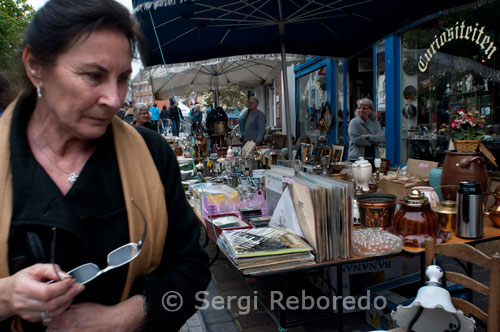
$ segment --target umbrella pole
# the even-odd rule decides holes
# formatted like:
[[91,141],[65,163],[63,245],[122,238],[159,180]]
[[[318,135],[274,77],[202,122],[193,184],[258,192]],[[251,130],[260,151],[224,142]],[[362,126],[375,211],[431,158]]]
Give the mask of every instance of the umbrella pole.
[[216,86],[215,91],[216,98],[215,99],[215,106],[218,107],[219,105],[219,79],[217,74],[215,77],[215,82]]
[[284,42],[284,38],[282,33],[280,33],[281,54],[282,62],[281,60],[282,67],[282,71],[284,87],[285,110],[286,130],[287,134],[288,152],[288,160],[292,160],[292,150],[293,152],[292,145],[291,131],[290,106],[289,98],[288,81],[287,72],[286,55]]
[[281,53],[281,57],[282,71],[284,87],[285,108],[286,124],[288,152],[288,160],[292,160],[292,155],[293,149],[292,145],[291,132],[290,106],[289,97],[288,82],[286,60],[286,54],[284,38],[284,28],[285,28],[283,19],[282,4],[281,0],[278,0],[279,13],[280,21],[278,25],[279,30]]

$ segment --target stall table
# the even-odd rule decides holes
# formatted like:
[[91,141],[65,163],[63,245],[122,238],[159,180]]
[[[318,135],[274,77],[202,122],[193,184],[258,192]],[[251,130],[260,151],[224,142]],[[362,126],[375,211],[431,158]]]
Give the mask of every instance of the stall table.
[[[310,321],[335,317],[339,320],[339,331],[343,331],[343,308],[341,303],[343,296],[343,280],[342,265],[349,264],[397,256],[403,254],[418,255],[420,259],[421,281],[425,280],[425,249],[408,246],[405,245],[401,253],[373,256],[353,255],[350,258],[313,264],[300,267],[289,268],[276,271],[259,273],[242,274],[244,280],[249,277],[256,278],[271,276],[275,275],[283,277],[283,293],[285,298],[287,298],[287,274],[303,271],[321,270],[325,268],[337,266],[337,291],[336,295],[341,297],[337,299],[337,313],[319,316],[307,321],[302,320],[298,321],[288,321],[286,315],[288,314],[286,309],[279,308],[279,324],[280,328],[288,328],[304,324]],[[484,237],[477,239],[465,239],[457,237],[453,232],[447,243],[466,243],[471,245],[500,239],[500,228],[496,228],[486,216],[484,222]],[[217,258],[221,250],[218,245],[214,233],[216,232],[206,233],[216,245],[217,253],[212,262]],[[210,227],[200,215],[194,210],[205,227]],[[472,274],[472,266],[467,266],[467,273]],[[266,310],[271,315],[275,316],[270,310]],[[393,331],[403,331],[400,329],[390,330]],[[354,229],[360,228],[357,225]],[[229,258],[227,259],[232,262]]]

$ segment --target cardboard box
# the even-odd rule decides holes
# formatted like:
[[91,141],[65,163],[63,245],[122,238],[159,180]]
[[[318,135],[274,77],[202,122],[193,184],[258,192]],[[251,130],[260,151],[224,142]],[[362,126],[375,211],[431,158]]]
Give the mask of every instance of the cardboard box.
[[422,160],[414,159],[408,159],[407,166],[407,173],[409,177],[416,177],[418,180],[403,181],[405,180],[390,180],[382,178],[380,180],[380,188],[384,193],[391,194],[397,196],[398,200],[403,199],[413,187],[418,186],[429,186],[429,181],[428,179],[430,170],[434,168],[438,167],[439,163],[431,161]]
[[[342,292],[344,297],[349,296],[353,296],[357,300],[360,296],[364,296],[366,292],[366,287],[402,277],[402,257],[393,257],[391,258],[384,258],[356,263],[344,264],[342,266]],[[337,267],[331,267],[329,270],[330,275],[329,277],[331,285],[335,287],[337,286]],[[356,306],[356,309],[350,310],[343,308],[344,312],[357,312],[362,310]],[[328,290],[327,285],[323,289],[326,293]]]
[[[404,277],[372,286],[367,288],[367,294],[369,297],[369,310],[365,310],[365,314],[366,322],[376,329],[385,330],[389,330],[395,328],[394,323],[391,316],[391,312],[396,310],[398,305],[408,305],[412,303],[419,289],[422,285],[420,281],[421,276],[419,272]],[[455,297],[466,299],[465,287],[451,282],[447,282],[447,287],[451,294]],[[382,309],[376,309],[374,303],[375,299],[379,297],[384,297],[387,305]],[[381,307],[383,300],[377,299],[377,307]]]

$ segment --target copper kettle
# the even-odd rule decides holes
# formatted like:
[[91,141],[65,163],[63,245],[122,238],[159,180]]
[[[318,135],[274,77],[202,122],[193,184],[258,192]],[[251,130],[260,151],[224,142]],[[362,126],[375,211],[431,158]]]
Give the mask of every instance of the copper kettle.
[[494,190],[496,191],[488,193],[488,195],[493,195],[495,199],[495,203],[486,211],[485,210],[485,215],[489,217],[492,222],[496,227],[500,227],[500,186],[499,186]]

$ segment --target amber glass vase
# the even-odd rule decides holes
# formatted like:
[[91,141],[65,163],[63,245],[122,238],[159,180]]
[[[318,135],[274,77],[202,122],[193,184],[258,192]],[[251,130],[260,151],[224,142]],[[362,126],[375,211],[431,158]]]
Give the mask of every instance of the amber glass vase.
[[433,211],[427,198],[418,190],[414,189],[401,202],[401,208],[395,213],[392,231],[394,234],[402,236],[405,240],[410,236],[427,236],[438,237],[439,231],[439,220],[437,214]]

